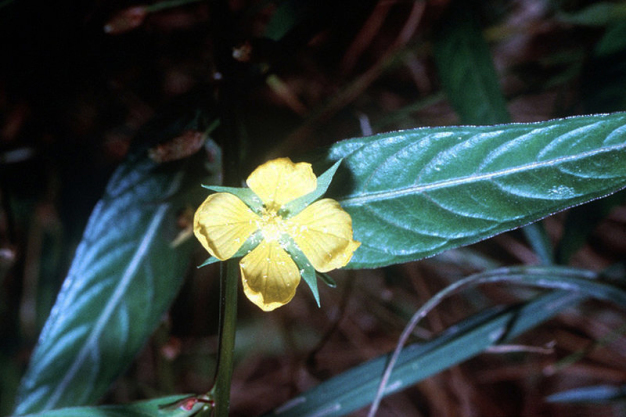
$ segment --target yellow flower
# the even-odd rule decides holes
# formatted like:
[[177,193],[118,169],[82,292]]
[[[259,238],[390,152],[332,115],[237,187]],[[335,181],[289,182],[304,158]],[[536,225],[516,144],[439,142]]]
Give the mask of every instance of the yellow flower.
[[222,261],[241,255],[240,267],[244,291],[247,297],[261,309],[270,311],[287,303],[293,298],[302,275],[318,300],[315,271],[325,272],[345,266],[361,243],[353,240],[352,219],[335,200],[326,198],[310,203],[320,197],[326,190],[339,163],[317,179],[309,163],[293,163],[288,157],[269,161],[257,168],[246,180],[249,189],[233,189],[225,187],[205,187],[219,192],[209,196],[197,210],[194,219],[194,234],[212,256]]

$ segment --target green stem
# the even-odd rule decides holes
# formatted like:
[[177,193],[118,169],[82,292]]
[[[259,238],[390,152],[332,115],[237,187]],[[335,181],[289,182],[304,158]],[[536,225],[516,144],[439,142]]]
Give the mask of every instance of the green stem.
[[[217,69],[223,76],[219,89],[218,104],[220,123],[220,131],[217,136],[221,138],[221,143],[223,154],[223,170],[224,178],[223,185],[231,187],[240,185],[239,165],[242,136],[242,127],[239,123],[238,114],[240,105],[243,74],[232,57],[232,46],[235,42],[234,30],[236,25],[227,0],[211,1],[212,26],[215,50],[214,55]],[[220,317],[218,359],[215,380],[211,394],[215,404],[215,416],[220,417],[227,417],[229,412],[231,383],[233,371],[233,361],[235,341],[239,271],[238,259],[230,259],[221,265]]]
[[238,260],[229,260],[222,264],[221,271],[221,295],[220,324],[218,358],[215,382],[213,389],[215,404],[216,417],[224,417],[228,416],[230,401],[230,391],[232,376],[237,314],[238,270]]

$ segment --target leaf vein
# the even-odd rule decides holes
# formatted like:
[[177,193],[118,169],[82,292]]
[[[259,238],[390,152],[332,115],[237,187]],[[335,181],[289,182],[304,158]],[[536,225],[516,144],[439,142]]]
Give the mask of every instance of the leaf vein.
[[518,166],[491,172],[472,175],[439,181],[428,184],[415,184],[405,187],[389,190],[364,192],[359,195],[347,197],[339,200],[340,204],[345,207],[351,207],[364,205],[371,202],[375,202],[397,198],[409,197],[415,194],[420,194],[428,191],[464,185],[482,181],[487,181],[523,172],[553,167],[557,164],[576,161],[587,158],[593,157],[600,154],[616,151],[623,151],[626,147],[625,143],[597,149],[593,149],[588,151],[544,161],[538,161]]
[[[168,211],[170,204],[166,202],[157,209],[145,233],[138,246],[137,251],[129,263],[122,276],[116,289],[103,307],[102,312],[93,327],[86,341],[76,356],[76,358],[70,367],[50,394],[46,403],[43,407],[43,409],[53,408],[61,395],[63,394],[83,364],[88,358],[93,351],[97,349],[97,344],[102,332],[122,299],[124,293],[131,283],[151,245],[162,221]],[[181,171],[174,179],[170,188],[174,189],[178,188],[183,176]]]

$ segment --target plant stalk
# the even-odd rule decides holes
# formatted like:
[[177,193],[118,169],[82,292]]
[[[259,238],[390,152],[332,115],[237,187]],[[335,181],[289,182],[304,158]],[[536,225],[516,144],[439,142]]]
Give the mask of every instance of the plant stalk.
[[[224,178],[223,185],[234,187],[240,186],[239,166],[243,127],[238,116],[242,94],[242,87],[246,71],[232,58],[232,49],[236,39],[235,33],[237,25],[228,0],[217,0],[210,2],[212,15],[211,24],[215,49],[214,54],[217,69],[222,76],[219,86],[218,103],[220,126],[218,134],[223,154],[223,170]],[[239,272],[239,259],[231,259],[221,264],[220,277],[220,315],[218,357],[214,386],[211,392],[215,407],[215,417],[227,417],[229,412],[231,383],[233,371],[233,363],[237,314],[237,303]]]
[[218,417],[227,417],[229,412],[230,400],[230,390],[232,377],[237,315],[238,270],[238,260],[228,260],[222,264],[220,273],[221,277],[221,298],[219,339],[218,352],[218,359],[213,392],[215,403],[215,415]]

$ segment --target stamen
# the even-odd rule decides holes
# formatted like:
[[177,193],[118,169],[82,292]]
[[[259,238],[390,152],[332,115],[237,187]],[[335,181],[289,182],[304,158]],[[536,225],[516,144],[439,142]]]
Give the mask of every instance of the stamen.
[[287,226],[283,218],[278,214],[278,210],[264,208],[259,219],[257,222],[257,226],[262,232],[264,239],[269,242],[279,240],[283,234],[287,232]]

